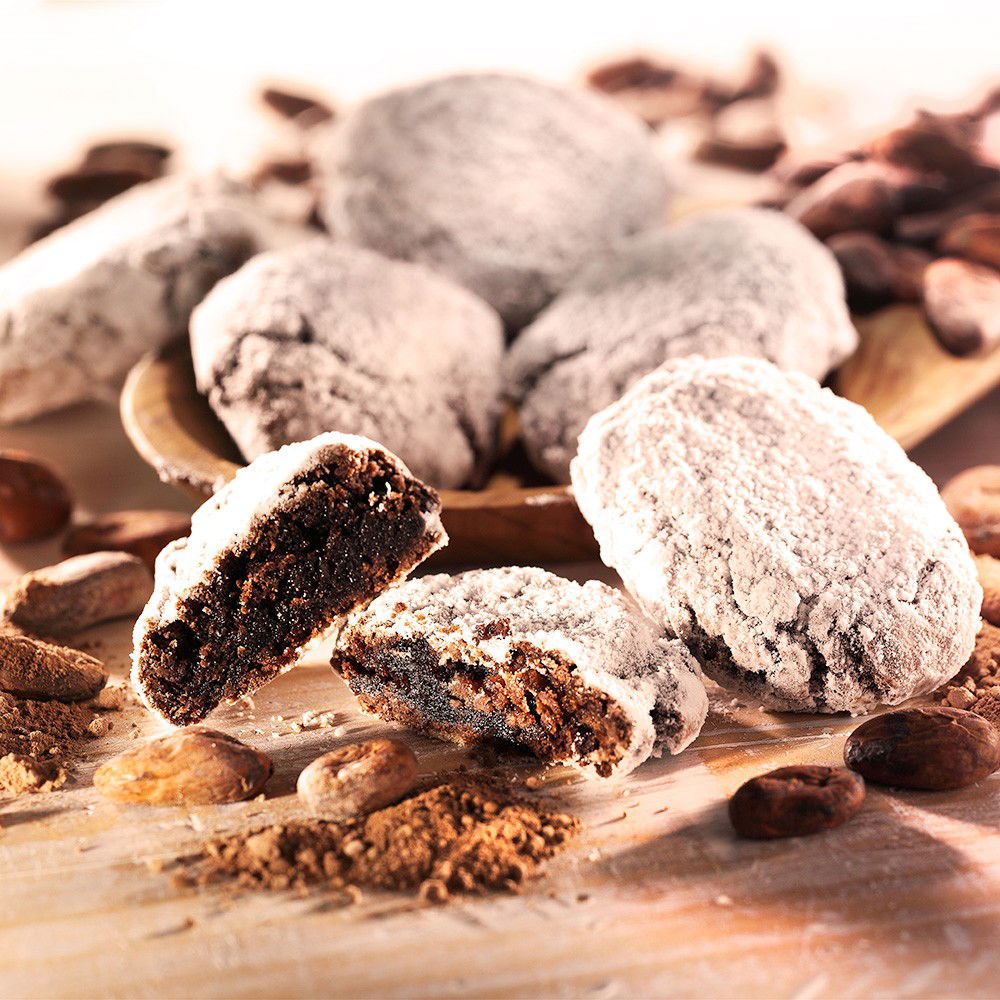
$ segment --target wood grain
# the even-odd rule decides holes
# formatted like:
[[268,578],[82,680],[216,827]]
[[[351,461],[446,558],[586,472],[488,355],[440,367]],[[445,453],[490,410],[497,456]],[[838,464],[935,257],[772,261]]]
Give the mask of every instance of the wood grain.
[[[836,392],[867,408],[883,428],[907,448],[915,446],[1000,382],[1000,349],[986,356],[958,359],[941,349],[915,306],[895,306],[856,321],[861,337],[860,349],[830,380]],[[433,565],[563,562],[595,558],[596,543],[566,487],[541,484],[517,446],[516,417],[506,420],[499,466],[483,490],[442,490],[444,522],[452,542],[432,559]],[[158,357],[145,359],[131,372],[121,399],[122,423],[137,449],[162,478],[203,499],[234,475],[241,462],[235,445],[196,388],[187,347],[179,342]]]
[[[323,646],[256,696],[254,705],[224,708],[212,722],[274,756],[276,771],[263,802],[185,809],[115,805],[99,798],[89,782],[94,768],[138,734],[153,735],[158,724],[134,708],[94,748],[69,790],[0,806],[0,995],[7,997],[595,997],[996,997],[996,944],[1000,921],[1000,777],[955,793],[897,793],[872,788],[861,815],[843,828],[811,838],[763,843],[735,839],[726,821],[725,799],[745,778],[786,762],[838,763],[852,719],[773,715],[734,706],[727,695],[713,690],[710,722],[692,749],[678,758],[649,763],[622,784],[581,779],[560,768],[546,772],[544,790],[584,820],[585,832],[522,896],[470,899],[442,909],[419,905],[407,897],[368,893],[359,907],[339,909],[320,893],[302,899],[288,893],[233,895],[221,888],[178,892],[157,867],[195,849],[205,836],[296,816],[294,776],[318,752],[387,731],[385,726],[359,714],[349,694],[327,667]],[[403,732],[429,773],[464,761],[460,751]],[[93,630],[121,676],[128,646],[127,624]],[[290,722],[307,709],[335,710],[341,731],[290,732]],[[516,761],[504,769],[523,777],[531,768]]]

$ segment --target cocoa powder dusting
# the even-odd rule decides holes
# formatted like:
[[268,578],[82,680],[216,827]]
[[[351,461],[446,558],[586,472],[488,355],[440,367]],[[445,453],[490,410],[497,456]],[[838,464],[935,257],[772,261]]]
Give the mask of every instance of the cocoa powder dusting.
[[394,805],[347,822],[312,820],[294,821],[208,841],[200,854],[191,859],[181,884],[207,884],[232,880],[243,887],[278,890],[319,885],[340,891],[346,903],[358,900],[362,888],[417,892],[423,901],[443,903],[453,894],[479,894],[494,890],[517,892],[545,860],[552,858],[579,828],[578,819],[515,796],[493,781],[466,775],[451,775]]
[[18,796],[26,793],[55,790],[65,782],[68,768],[83,742],[104,734],[109,727],[107,721],[98,716],[91,705],[20,699],[0,690],[0,796]]

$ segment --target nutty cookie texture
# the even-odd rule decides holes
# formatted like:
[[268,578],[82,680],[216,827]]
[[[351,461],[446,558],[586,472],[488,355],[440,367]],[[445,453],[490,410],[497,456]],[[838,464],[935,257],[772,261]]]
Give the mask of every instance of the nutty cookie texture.
[[290,237],[263,216],[242,185],[215,175],[200,178],[172,177],[140,185],[35,244],[0,268],[0,423],[27,419],[83,399],[111,397],[114,385],[143,354],[184,332],[192,309],[219,278],[235,270],[253,254]]
[[929,691],[958,671],[974,647],[982,593],[964,537],[945,508],[932,482],[862,408],[835,395],[804,375],[783,373],[766,361],[734,358],[677,360],[645,378],[619,401],[589,421],[572,465],[573,488],[580,508],[594,529],[602,554],[649,613],[685,641],[710,677],[776,710],[860,712]]
[[336,125],[328,158],[323,218],[336,237],[395,257],[420,262],[451,276],[494,306],[509,325],[522,326],[558,292],[581,266],[622,238],[660,223],[666,214],[669,187],[647,128],[604,97],[505,74],[462,74],[397,89],[363,103]]
[[223,700],[234,700],[249,693],[291,666],[300,648],[343,615],[364,605],[448,541],[439,517],[440,504],[436,493],[413,477],[400,460],[372,440],[330,432],[257,458],[193,515],[190,535],[167,546],[157,557],[154,592],[135,628],[132,681],[148,706],[178,726],[200,721]]
[[461,745],[495,739],[523,746],[548,763],[568,763],[604,776],[626,774],[652,755],[679,752],[698,735],[707,713],[707,696],[696,664],[680,642],[662,637],[655,623],[643,616],[627,596],[595,580],[581,585],[536,568],[512,567],[421,577],[387,591],[365,610],[351,616],[339,636],[331,665],[346,679],[365,710]]
[[504,349],[502,325],[493,310],[465,289],[418,265],[390,260],[368,250],[337,245],[325,238],[258,256],[233,275],[221,281],[195,311],[191,323],[192,350],[198,385],[248,459],[291,442],[333,429],[373,437],[401,456],[416,475],[438,487],[456,488],[483,477],[494,454],[501,411],[501,366]]
[[515,340],[507,360],[507,392],[520,403],[522,436],[534,464],[559,482],[566,482],[579,435],[591,415],[613,402],[642,377],[671,359],[695,354],[713,357],[740,355],[765,358],[781,368],[822,378],[854,351],[858,338],[846,308],[842,276],[833,255],[798,223],[781,213],[744,207],[709,212],[630,239],[612,259],[594,262]]

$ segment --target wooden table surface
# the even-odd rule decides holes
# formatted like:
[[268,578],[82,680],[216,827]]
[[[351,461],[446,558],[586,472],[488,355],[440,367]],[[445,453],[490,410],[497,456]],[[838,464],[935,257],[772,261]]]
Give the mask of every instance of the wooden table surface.
[[[319,752],[385,728],[357,712],[347,690],[328,670],[322,647],[309,652],[300,666],[257,694],[254,709],[229,707],[212,721],[272,754],[277,765],[266,802],[193,809],[125,807],[102,801],[89,784],[94,766],[130,742],[130,723],[151,734],[158,725],[136,708],[119,718],[66,790],[0,804],[0,997],[584,996],[896,997],[1000,995],[1000,776],[960,793],[888,793],[872,789],[862,815],[846,827],[817,837],[763,844],[738,841],[724,815],[726,798],[746,777],[789,762],[836,763],[854,719],[772,715],[736,705],[716,690],[708,725],[692,749],[676,759],[649,763],[621,785],[581,779],[559,768],[546,773],[546,789],[584,819],[584,834],[520,897],[498,896],[429,909],[399,897],[370,895],[354,909],[334,909],[320,894],[306,899],[280,894],[231,895],[220,889],[179,893],[153,867],[191,850],[210,832],[243,828],[295,813],[294,779],[300,767]],[[86,511],[189,502],[160,485],[130,452],[111,408],[85,407],[2,433],[3,442],[45,454],[66,471]],[[130,628],[117,623],[96,628],[91,636],[117,677],[125,674]],[[0,580],[57,557],[54,543],[0,550]],[[968,428],[923,447],[949,460],[997,415],[987,402]],[[457,763],[462,754],[438,743],[408,736],[428,773]],[[291,734],[289,722],[307,709],[335,710],[338,728]],[[580,579],[609,574],[591,563],[558,568]]]

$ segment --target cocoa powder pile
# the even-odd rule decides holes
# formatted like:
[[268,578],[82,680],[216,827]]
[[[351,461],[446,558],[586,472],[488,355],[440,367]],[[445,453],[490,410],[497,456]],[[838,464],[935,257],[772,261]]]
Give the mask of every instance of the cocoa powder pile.
[[100,735],[106,726],[91,707],[84,704],[65,704],[54,701],[37,701],[17,698],[0,690],[0,795],[16,796],[33,791],[49,791],[61,786],[66,780],[66,765],[79,742]]
[[965,666],[939,694],[941,705],[973,711],[1000,725],[1000,628],[984,619],[971,658]]
[[439,783],[419,791],[398,803],[350,821],[299,820],[208,841],[200,854],[188,860],[187,872],[176,879],[180,884],[201,885],[230,880],[244,887],[279,890],[319,885],[341,891],[347,902],[358,901],[363,888],[417,892],[427,902],[444,903],[453,894],[479,894],[494,890],[515,892],[580,829],[578,820],[516,796],[493,781],[466,775],[451,775]]

